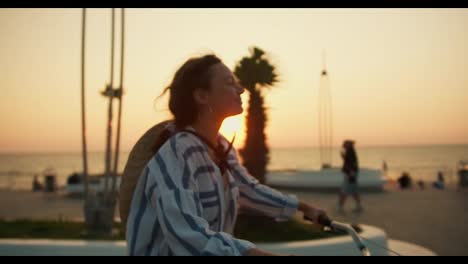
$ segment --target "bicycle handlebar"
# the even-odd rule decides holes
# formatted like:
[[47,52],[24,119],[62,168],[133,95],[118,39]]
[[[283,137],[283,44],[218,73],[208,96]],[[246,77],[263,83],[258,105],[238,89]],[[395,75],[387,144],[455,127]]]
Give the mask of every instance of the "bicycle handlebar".
[[[317,223],[320,225],[331,228],[331,229],[336,230],[343,231],[347,233],[352,237],[358,248],[363,256],[371,256],[370,252],[368,249],[361,240],[357,233],[356,232],[349,224],[341,223],[336,221],[332,221],[332,220],[325,216],[319,216]],[[304,219],[313,222],[311,218],[304,216]]]

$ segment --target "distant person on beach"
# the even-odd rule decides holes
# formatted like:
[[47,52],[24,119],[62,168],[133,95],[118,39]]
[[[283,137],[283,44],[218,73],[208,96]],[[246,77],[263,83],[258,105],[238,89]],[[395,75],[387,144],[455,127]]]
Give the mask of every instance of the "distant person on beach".
[[43,189],[43,185],[39,182],[38,177],[37,175],[34,175],[32,190],[33,188],[33,192],[40,191],[44,190]]
[[[295,195],[287,195],[260,183],[241,165],[232,141],[230,142],[219,133],[220,126],[225,118],[243,113],[241,95],[244,89],[229,68],[217,57],[212,54],[187,60],[176,73],[171,83],[164,92],[170,91],[169,108],[175,119],[168,122],[151,142],[152,156],[140,172],[132,197],[128,215],[121,210],[122,221],[126,224],[126,242],[129,255],[228,255],[266,256],[277,255],[260,249],[253,243],[232,236],[239,209],[244,209],[282,221],[291,219],[299,211],[316,223],[320,217],[327,217],[325,211],[299,200]],[[126,178],[122,182],[121,190],[125,190]]]
[[423,180],[419,180],[417,183],[421,190],[424,190],[425,188],[425,182]]
[[344,205],[348,195],[352,195],[356,203],[355,212],[361,212],[363,209],[361,205],[361,201],[360,196],[358,192],[358,176],[359,172],[358,159],[354,146],[355,142],[351,140],[345,140],[343,143],[343,148],[341,154],[343,161],[342,171],[344,174],[344,180],[343,185],[340,192],[339,199],[339,203],[338,208],[341,213],[344,209]]
[[398,182],[401,189],[408,189],[412,187],[412,181],[411,177],[408,172],[403,172],[401,176],[398,178]]
[[382,165],[382,169],[384,173],[387,173],[388,169],[388,166],[386,161],[384,160]]
[[445,187],[445,182],[443,174],[440,170],[438,173],[437,179],[438,180],[433,183],[433,187],[437,189],[444,189]]

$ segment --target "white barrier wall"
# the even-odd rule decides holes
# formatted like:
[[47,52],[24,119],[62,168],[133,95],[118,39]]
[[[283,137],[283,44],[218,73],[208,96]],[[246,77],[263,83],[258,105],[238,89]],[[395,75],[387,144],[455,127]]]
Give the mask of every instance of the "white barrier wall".
[[[126,256],[126,241],[121,241],[112,242],[106,241],[66,240],[54,240],[36,239],[32,240],[16,239],[0,239],[0,256],[99,256],[103,255],[108,256]],[[310,256],[316,255],[325,256],[359,256],[360,252],[350,236],[344,236],[342,237],[305,241],[280,243],[261,243],[257,244],[259,248],[277,253]],[[400,241],[388,240],[384,231],[378,228],[371,226],[362,225],[363,232],[359,235],[364,237],[370,241],[363,240],[373,256],[387,256],[392,254],[383,248],[389,247],[404,255],[435,255],[432,251],[416,245]]]

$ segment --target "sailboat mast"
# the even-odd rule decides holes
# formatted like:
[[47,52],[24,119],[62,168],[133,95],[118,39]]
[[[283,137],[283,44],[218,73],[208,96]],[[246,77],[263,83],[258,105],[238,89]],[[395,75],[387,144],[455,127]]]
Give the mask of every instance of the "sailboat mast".
[[326,55],[324,49],[322,56],[322,68],[320,80],[319,95],[319,100],[318,105],[319,109],[318,113],[319,117],[318,119],[319,123],[319,144],[320,150],[321,168],[327,168],[331,167],[332,163],[332,134],[333,130],[332,125],[332,108],[331,99],[330,82],[326,66]]

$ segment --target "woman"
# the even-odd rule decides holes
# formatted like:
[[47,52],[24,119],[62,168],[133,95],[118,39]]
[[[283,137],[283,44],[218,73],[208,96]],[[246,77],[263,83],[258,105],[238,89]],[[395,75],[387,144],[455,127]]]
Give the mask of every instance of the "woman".
[[164,92],[170,91],[169,107],[174,117],[174,121],[169,123],[155,143],[154,154],[143,170],[136,185],[126,225],[128,251],[129,255],[276,255],[257,248],[253,243],[232,237],[232,233],[236,220],[238,207],[248,209],[274,218],[279,221],[290,219],[298,209],[314,221],[326,214],[321,210],[298,200],[295,196],[283,194],[257,182],[239,162],[235,148],[218,131],[225,118],[242,113],[241,95],[244,91],[231,71],[215,55],[207,55],[202,57],[190,59],[177,71],[171,83]]
[[341,153],[343,160],[343,164],[342,171],[345,177],[343,185],[340,193],[339,202],[339,212],[343,212],[344,205],[348,195],[352,195],[356,202],[355,212],[361,212],[363,209],[361,205],[361,200],[358,191],[358,175],[359,171],[358,160],[356,152],[354,146],[354,141],[350,140],[345,140],[343,143],[343,149]]

